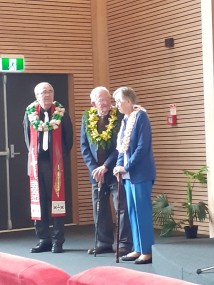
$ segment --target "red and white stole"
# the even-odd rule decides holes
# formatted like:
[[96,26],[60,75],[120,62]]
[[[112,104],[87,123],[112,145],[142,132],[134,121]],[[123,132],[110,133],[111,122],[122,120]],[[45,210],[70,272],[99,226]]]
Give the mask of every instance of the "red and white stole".
[[[65,216],[65,202],[64,179],[64,170],[62,152],[62,140],[61,142],[62,134],[61,123],[58,128],[52,131],[52,184],[52,217],[56,217]],[[38,168],[38,131],[34,129],[32,125],[30,125],[30,148],[29,152],[30,166],[30,187],[31,209],[31,216],[32,220],[41,220],[41,215],[40,198],[39,191]],[[51,107],[51,116],[55,109],[54,103]],[[37,107],[38,117],[40,113],[40,104]]]

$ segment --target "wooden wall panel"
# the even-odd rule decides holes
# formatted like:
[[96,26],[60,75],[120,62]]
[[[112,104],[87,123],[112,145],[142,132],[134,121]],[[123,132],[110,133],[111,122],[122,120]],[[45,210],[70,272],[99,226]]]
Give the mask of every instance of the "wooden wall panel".
[[66,73],[70,75],[69,86],[69,92],[70,112],[74,126],[75,140],[74,147],[72,151],[72,189],[73,203],[72,207],[73,213],[74,223],[93,223],[92,208],[90,197],[91,193],[87,170],[83,162],[80,152],[79,144],[81,116],[84,109],[89,106],[89,93],[93,86],[93,61],[92,38],[91,7],[91,1],[89,0],[17,0],[2,0],[0,5],[1,9],[0,26],[1,48],[1,54],[21,54],[25,56],[25,72],[32,73]]
[[[74,222],[82,224],[93,222],[91,200],[91,193],[87,170],[83,162],[79,148],[81,117],[83,112],[89,105],[89,93],[97,80],[106,80],[108,69],[111,92],[121,85],[130,85],[136,90],[140,103],[148,110],[153,130],[153,144],[157,169],[157,178],[154,190],[154,196],[161,193],[167,193],[171,200],[181,201],[185,194],[185,179],[182,173],[182,168],[195,169],[205,163],[205,143],[202,66],[200,0],[143,0],[139,1],[123,0],[52,0],[2,0],[0,5],[1,9],[0,27],[1,45],[1,54],[24,54],[26,63],[26,72],[35,73],[66,73],[70,75],[69,85],[70,113],[74,123],[75,141],[72,153],[73,207]],[[101,43],[94,48],[94,36],[97,28],[92,26],[97,14],[91,9],[99,4],[98,9],[105,8],[104,2],[107,2],[109,68],[103,65],[104,77],[96,75],[95,55],[97,62],[102,55]],[[169,103],[177,103],[178,123],[176,127],[166,126],[166,116],[169,112]],[[197,187],[195,198],[207,200],[207,193],[206,188]],[[170,49],[164,47],[164,40],[168,37],[173,37],[175,41],[175,47]],[[96,27],[106,32],[106,27],[102,26],[102,22],[98,22]],[[200,228],[203,233],[208,231],[207,224],[203,224]],[[99,49],[99,55],[92,54]],[[105,47],[105,56],[108,51]]]
[[[138,96],[139,103],[147,109],[151,121],[153,132],[153,147],[156,161],[157,177],[153,192],[153,196],[163,193],[167,194],[170,202],[182,203],[186,196],[186,181],[181,169],[195,170],[206,163],[204,116],[203,81],[202,58],[201,19],[200,0],[145,0],[139,1],[125,0],[107,0],[109,57],[109,75],[111,92],[121,85],[127,85],[134,88]],[[177,126],[170,126],[166,124],[166,117],[169,113],[169,106],[173,102],[177,107]],[[194,190],[194,200],[202,199],[207,202],[207,188],[198,186]],[[174,48],[165,48],[165,39],[169,37],[174,37]],[[208,233],[208,222],[200,225],[200,233]],[[185,218],[185,212],[179,208],[178,218]]]

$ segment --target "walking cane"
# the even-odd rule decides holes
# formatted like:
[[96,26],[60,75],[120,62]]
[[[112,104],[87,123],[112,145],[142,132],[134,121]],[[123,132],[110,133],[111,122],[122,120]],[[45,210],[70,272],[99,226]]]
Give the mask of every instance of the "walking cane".
[[95,230],[95,244],[94,257],[96,257],[96,252],[98,237],[98,224],[99,216],[100,200],[100,193],[102,185],[102,182],[98,182],[98,193],[96,206],[97,210],[97,216]]
[[199,274],[206,271],[214,269],[214,266],[210,266],[212,267],[208,267],[203,269],[197,269],[196,273]]
[[116,252],[116,263],[119,263],[119,241],[120,225],[120,200],[121,184],[121,174],[119,174],[118,181],[118,200],[117,215],[117,233],[116,238],[117,236]]

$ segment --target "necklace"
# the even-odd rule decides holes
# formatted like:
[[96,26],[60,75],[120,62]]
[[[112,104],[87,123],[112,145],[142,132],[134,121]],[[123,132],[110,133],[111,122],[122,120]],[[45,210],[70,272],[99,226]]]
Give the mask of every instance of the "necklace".
[[38,101],[35,101],[29,105],[26,109],[26,112],[31,125],[32,125],[35,130],[40,131],[51,131],[57,129],[61,123],[61,121],[64,115],[65,110],[64,108],[59,102],[55,101],[54,100],[53,104],[55,107],[55,108],[50,121],[45,123],[41,120],[40,121],[37,109],[39,105]]
[[129,146],[131,134],[134,126],[135,124],[137,114],[140,110],[146,112],[146,110],[142,107],[139,105],[134,105],[133,108],[134,109],[128,118],[126,125],[125,131],[124,132],[124,136],[121,145],[121,140],[122,132],[124,124],[124,121],[122,121],[122,124],[120,130],[118,134],[117,143],[117,149],[119,152],[120,154],[121,152],[123,153],[127,151]]
[[108,118],[109,123],[110,124],[106,125],[106,129],[100,133],[98,132],[97,127],[99,119],[98,112],[97,114],[97,109],[93,107],[91,107],[88,111],[84,112],[83,116],[85,124],[85,130],[89,139],[90,143],[96,144],[104,149],[109,147],[111,143],[113,135],[117,133],[119,129],[118,110],[116,107],[112,107],[109,114],[109,120]]

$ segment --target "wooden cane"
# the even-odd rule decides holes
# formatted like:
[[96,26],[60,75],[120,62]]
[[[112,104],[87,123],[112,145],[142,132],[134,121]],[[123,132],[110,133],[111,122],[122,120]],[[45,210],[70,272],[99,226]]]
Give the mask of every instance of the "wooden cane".
[[116,251],[116,263],[119,263],[119,241],[120,225],[120,200],[121,184],[121,174],[119,174],[118,181],[118,200],[117,215],[117,233],[116,238],[117,236]]
[[96,224],[95,229],[95,244],[94,257],[96,257],[97,242],[98,240],[98,225],[99,217],[100,201],[100,193],[102,185],[102,182],[98,182],[98,193],[96,206],[97,212]]

